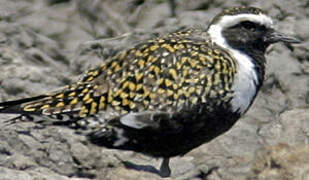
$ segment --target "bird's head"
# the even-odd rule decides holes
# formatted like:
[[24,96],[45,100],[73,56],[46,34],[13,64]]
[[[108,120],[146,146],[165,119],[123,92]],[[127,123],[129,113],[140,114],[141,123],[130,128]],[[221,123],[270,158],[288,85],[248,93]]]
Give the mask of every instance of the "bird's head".
[[260,51],[264,53],[266,49],[269,45],[277,42],[292,43],[298,43],[302,42],[299,39],[277,31],[273,26],[273,22],[271,18],[264,13],[261,9],[253,7],[232,7],[224,10],[214,18],[208,29],[208,32],[214,42],[221,46],[226,48],[231,47],[240,50],[245,51],[249,49],[254,49]]

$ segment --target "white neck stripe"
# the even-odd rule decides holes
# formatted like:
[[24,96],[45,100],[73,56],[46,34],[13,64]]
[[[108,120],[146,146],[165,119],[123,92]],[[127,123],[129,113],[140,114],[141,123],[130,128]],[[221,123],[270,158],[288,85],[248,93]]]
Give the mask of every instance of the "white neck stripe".
[[270,18],[263,14],[254,15],[252,14],[239,14],[241,15],[227,16],[223,16],[217,23],[213,24],[209,27],[208,32],[213,43],[215,43],[228,51],[237,62],[237,72],[232,89],[234,91],[235,95],[231,102],[233,112],[234,111],[239,111],[242,115],[248,109],[257,91],[256,85],[259,83],[256,71],[251,57],[240,51],[229,46],[226,41],[222,34],[222,30],[226,28],[231,27],[241,22],[246,20],[258,23],[266,26],[267,27],[272,27],[273,23]]

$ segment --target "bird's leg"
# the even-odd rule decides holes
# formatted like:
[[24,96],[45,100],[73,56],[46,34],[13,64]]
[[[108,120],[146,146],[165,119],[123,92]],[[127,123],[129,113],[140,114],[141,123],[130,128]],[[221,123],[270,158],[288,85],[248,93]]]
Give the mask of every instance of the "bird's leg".
[[164,158],[161,164],[160,169],[160,176],[163,177],[169,177],[171,175],[171,171],[169,165],[169,160],[171,159],[167,158]]
[[170,0],[168,1],[171,13],[171,17],[175,17],[176,15],[176,4],[175,0]]

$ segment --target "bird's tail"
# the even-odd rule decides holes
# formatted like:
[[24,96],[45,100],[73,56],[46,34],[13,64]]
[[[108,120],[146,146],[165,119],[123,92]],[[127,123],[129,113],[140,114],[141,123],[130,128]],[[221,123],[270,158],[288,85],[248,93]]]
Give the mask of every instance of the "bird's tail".
[[40,100],[41,100],[48,96],[46,95],[42,95],[34,97],[28,98],[27,98],[16,100],[11,101],[3,102],[0,103],[0,113],[15,114],[39,114],[39,112],[37,111],[25,111],[25,105],[29,103],[33,103]]

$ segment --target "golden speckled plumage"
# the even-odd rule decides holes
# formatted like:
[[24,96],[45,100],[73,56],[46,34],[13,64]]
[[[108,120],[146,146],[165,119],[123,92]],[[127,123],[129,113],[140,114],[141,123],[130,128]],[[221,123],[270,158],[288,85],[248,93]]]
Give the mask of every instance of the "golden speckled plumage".
[[207,36],[205,32],[190,29],[169,34],[161,37],[155,38],[139,44],[132,48],[122,51],[115,56],[107,60],[100,66],[94,69],[87,71],[79,82],[66,87],[60,91],[48,94],[43,99],[23,105],[23,110],[27,112],[37,112],[46,115],[53,115],[65,113],[70,113],[81,118],[95,114],[101,110],[107,110],[112,111],[115,117],[131,112],[148,111],[164,111],[172,113],[180,110],[185,107],[195,106],[198,103],[205,103],[209,100],[217,99],[218,103],[224,100],[228,101],[231,96],[231,88],[236,70],[236,65],[230,56],[215,45],[210,42],[205,40]]

